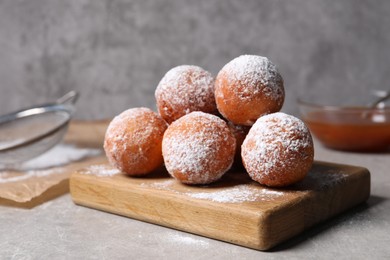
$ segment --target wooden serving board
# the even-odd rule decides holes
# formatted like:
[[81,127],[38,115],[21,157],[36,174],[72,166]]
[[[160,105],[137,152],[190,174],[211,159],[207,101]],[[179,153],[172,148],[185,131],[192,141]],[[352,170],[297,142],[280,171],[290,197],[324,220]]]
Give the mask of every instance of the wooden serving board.
[[86,169],[73,173],[70,179],[70,192],[75,203],[81,205],[180,230],[260,250],[266,250],[298,234],[312,226],[367,200],[370,193],[370,174],[367,169],[359,167],[321,162],[315,162],[307,177],[301,182],[286,189],[273,189],[262,186],[252,181],[244,171],[232,171],[226,174],[219,182],[206,186],[190,186],[179,183],[173,179],[162,169],[147,177],[130,177],[120,173],[114,175],[106,176],[110,171],[110,165],[94,165]]

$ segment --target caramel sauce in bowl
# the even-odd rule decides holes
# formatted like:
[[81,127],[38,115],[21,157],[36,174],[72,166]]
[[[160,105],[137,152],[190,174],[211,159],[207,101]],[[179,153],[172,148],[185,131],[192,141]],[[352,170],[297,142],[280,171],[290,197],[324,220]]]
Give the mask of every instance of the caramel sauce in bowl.
[[314,136],[326,147],[339,150],[359,152],[385,152],[390,151],[390,107],[377,108],[359,107],[349,107],[327,106],[313,104],[300,100],[298,102],[302,120],[306,123]]

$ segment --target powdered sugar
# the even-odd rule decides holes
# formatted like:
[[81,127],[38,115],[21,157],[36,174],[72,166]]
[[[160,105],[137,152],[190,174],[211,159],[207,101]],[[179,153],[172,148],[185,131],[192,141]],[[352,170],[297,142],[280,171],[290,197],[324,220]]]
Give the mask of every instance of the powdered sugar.
[[[182,180],[187,183],[205,184],[217,180],[231,167],[233,160],[235,148],[235,139],[226,124],[223,120],[215,116],[201,112],[193,112],[176,121],[169,127],[164,136],[162,147],[165,164],[168,171],[172,176],[176,177],[180,176]],[[220,157],[226,155],[226,157]]]
[[[203,172],[207,171],[207,162],[211,155],[212,156],[216,149],[213,146],[213,140],[207,139],[203,133],[199,133],[182,138],[178,136],[170,138],[166,143],[167,146],[172,147],[173,153],[167,152],[168,161],[169,165],[175,165],[175,168],[179,168],[181,172],[191,172],[197,175],[202,175]],[[174,152],[178,156],[172,156]],[[203,176],[208,180],[208,176]]]
[[312,151],[313,144],[310,132],[302,121],[292,116],[280,112],[264,116],[258,119],[249,132],[242,146],[242,157],[247,170],[251,177],[256,176],[255,179],[261,178],[262,175],[267,175],[271,172],[281,172],[285,169],[297,170],[302,162],[313,156]]
[[173,189],[169,188],[177,182],[173,179],[169,179],[167,180],[158,182],[148,183],[141,183],[140,186],[143,187],[151,187],[156,188],[162,190],[171,190]]
[[237,185],[231,188],[227,188],[223,190],[217,191],[193,193],[185,193],[190,197],[199,199],[210,200],[215,202],[226,203],[238,203],[245,202],[264,201],[268,201],[283,196],[285,193],[268,189],[248,186],[249,185]]
[[91,174],[99,176],[112,176],[120,173],[120,171],[119,170],[108,165],[92,165],[83,170],[84,171],[80,171],[80,173],[85,174]]
[[37,178],[43,177],[54,174],[59,174],[64,172],[64,169],[60,168],[52,168],[54,169],[35,170],[31,170],[15,175],[14,173],[12,174],[8,172],[0,172],[0,183],[7,183],[23,181],[27,179],[29,179],[33,177],[39,177]]
[[[284,95],[283,80],[276,67],[268,58],[254,55],[241,55],[228,63],[223,67],[220,73],[222,73],[224,78],[227,79],[229,85],[233,86],[238,84],[246,87],[231,89],[234,91],[236,97],[238,97],[244,101],[252,98],[260,93],[272,100],[284,102]],[[222,80],[222,77],[217,76],[217,80]]]
[[155,92],[155,97],[157,102],[157,106],[162,117],[169,123],[179,118],[180,117],[193,111],[201,111],[211,113],[216,113],[216,107],[214,95],[214,77],[208,72],[198,66],[186,65],[182,65],[173,68],[166,73],[158,85]]
[[25,163],[21,165],[20,170],[33,170],[42,169],[61,166],[90,157],[96,156],[102,153],[101,149],[87,148],[83,148],[68,144],[59,144],[49,151],[36,158]]
[[[174,245],[174,246],[178,246],[178,242],[180,245],[180,243],[184,244],[189,245],[192,247],[198,247],[202,249],[208,248],[210,247],[210,243],[206,240],[202,239],[197,236],[189,235],[191,234],[181,233],[176,233],[176,230],[175,233],[173,233],[168,236],[167,237],[168,240],[171,240]],[[164,244],[168,243],[166,242],[168,241],[164,240]]]
[[0,171],[0,183],[4,183],[11,182],[22,181],[34,177],[42,177],[47,176],[52,174],[56,174],[63,173],[64,169],[58,167],[68,164],[72,162],[79,161],[86,158],[96,156],[101,153],[101,149],[81,148],[77,147],[73,145],[65,144],[59,144],[52,149],[38,157],[23,164],[12,170],[17,170],[21,172],[19,175],[13,172],[11,174],[8,170],[3,172]]
[[262,187],[255,185],[242,184],[215,190],[216,189],[207,189],[207,191],[200,192],[196,192],[194,188],[192,191],[180,191],[174,187],[176,181],[172,179],[160,182],[150,183],[142,183],[141,186],[146,187],[153,188],[161,190],[166,190],[177,194],[181,194],[187,196],[191,198],[211,201],[221,203],[241,203],[245,202],[266,201],[271,201],[278,198],[286,195],[287,193]]
[[332,187],[337,186],[337,185],[342,183],[346,180],[349,175],[349,174],[339,169],[325,168],[320,168],[322,169],[317,169],[310,171],[303,181],[299,183],[298,187],[307,187],[314,188],[320,190],[327,189],[325,188]]

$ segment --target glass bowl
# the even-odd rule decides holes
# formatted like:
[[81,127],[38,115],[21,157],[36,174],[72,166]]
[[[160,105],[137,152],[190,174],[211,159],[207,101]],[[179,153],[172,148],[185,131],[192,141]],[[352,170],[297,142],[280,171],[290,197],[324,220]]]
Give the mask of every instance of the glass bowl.
[[385,106],[373,108],[361,106],[338,106],[320,105],[298,99],[298,104],[302,119],[309,128],[314,136],[326,147],[339,150],[361,152],[385,152],[390,151],[390,106]]

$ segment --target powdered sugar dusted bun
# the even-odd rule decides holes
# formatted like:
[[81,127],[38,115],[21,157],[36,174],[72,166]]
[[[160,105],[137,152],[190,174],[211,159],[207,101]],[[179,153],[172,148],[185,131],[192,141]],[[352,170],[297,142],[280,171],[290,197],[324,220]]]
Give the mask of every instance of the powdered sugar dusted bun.
[[233,135],[224,121],[216,116],[201,112],[193,112],[182,117],[171,124],[168,128],[164,135],[162,146],[163,155],[166,168],[171,175],[178,180],[184,183],[191,184],[207,184],[218,180],[231,167],[234,157],[236,143]]
[[104,146],[107,158],[112,165],[122,171],[130,175],[144,175],[156,169],[163,164],[162,149],[162,141],[163,135],[167,127],[166,123],[158,114],[147,108],[133,108],[123,112],[114,118],[109,125],[105,135]]
[[216,77],[215,94],[216,101],[219,112],[226,118],[236,124],[251,126],[260,116],[280,111],[283,104],[285,95],[284,90],[283,80],[276,67],[268,58],[254,55],[242,55],[232,60],[223,67]]
[[167,72],[158,85],[155,92],[155,96],[158,110],[160,114],[169,124],[181,117],[193,111],[200,111],[208,113],[216,113],[217,111],[214,94],[214,85],[215,79],[209,72],[198,66],[186,65],[182,65],[173,68]]
[[273,187],[280,187],[290,185],[303,179],[312,166],[314,155],[313,141],[310,132],[304,123],[298,118],[280,112],[260,117],[252,127],[242,145],[242,158],[244,166],[252,179],[262,184]]

